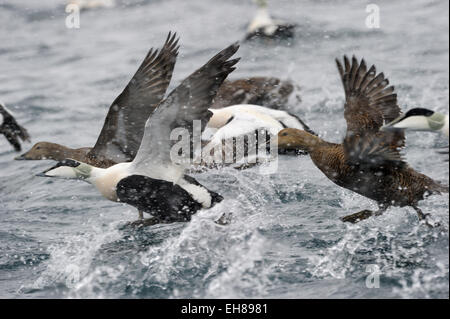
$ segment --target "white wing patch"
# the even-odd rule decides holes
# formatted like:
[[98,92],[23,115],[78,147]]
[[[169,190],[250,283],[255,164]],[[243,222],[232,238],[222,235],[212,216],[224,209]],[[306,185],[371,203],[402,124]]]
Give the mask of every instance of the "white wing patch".
[[207,208],[211,207],[212,199],[210,194],[207,189],[201,186],[196,185],[187,183],[182,183],[184,184],[179,184],[179,186],[186,190],[191,195],[193,199],[201,204],[202,204],[203,208]]

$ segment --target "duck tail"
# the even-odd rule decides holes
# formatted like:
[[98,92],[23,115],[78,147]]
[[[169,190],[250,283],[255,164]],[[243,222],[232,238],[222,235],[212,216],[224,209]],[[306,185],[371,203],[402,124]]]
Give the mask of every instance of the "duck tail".
[[432,186],[429,190],[433,193],[437,193],[440,194],[445,193],[449,193],[449,185],[446,185],[439,182],[435,181]]

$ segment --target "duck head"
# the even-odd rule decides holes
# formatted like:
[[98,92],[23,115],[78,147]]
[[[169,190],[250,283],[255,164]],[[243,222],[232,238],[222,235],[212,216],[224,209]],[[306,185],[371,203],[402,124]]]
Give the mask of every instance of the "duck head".
[[321,141],[320,138],[303,130],[292,128],[285,128],[278,133],[278,149],[295,150],[307,152],[312,151],[315,147],[319,145]]
[[434,111],[422,108],[415,108],[410,110],[406,113],[400,116],[391,122],[383,126],[381,129],[383,131],[399,129],[419,131],[439,131],[445,126],[446,120],[446,116],[443,114],[435,112]]
[[31,149],[25,153],[19,156],[15,157],[15,160],[43,160],[48,159],[55,160],[59,160],[61,161],[65,159],[65,152],[64,147],[58,144],[47,142],[37,142]]
[[91,176],[93,166],[71,159],[66,159],[59,162],[54,166],[39,174],[36,176],[45,177],[52,177],[68,179],[75,179],[88,180]]

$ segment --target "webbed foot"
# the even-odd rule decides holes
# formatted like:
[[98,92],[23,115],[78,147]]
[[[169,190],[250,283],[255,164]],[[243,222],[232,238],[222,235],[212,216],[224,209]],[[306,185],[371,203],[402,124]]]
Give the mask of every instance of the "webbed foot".
[[160,221],[158,218],[152,217],[151,218],[143,219],[135,220],[137,221],[127,223],[127,226],[130,226],[134,228],[151,226],[160,223]]
[[341,221],[345,222],[356,223],[360,221],[368,218],[374,215],[376,215],[376,213],[370,210],[365,210],[349,215],[345,216],[340,218]]
[[429,217],[432,215],[429,213],[423,213],[421,209],[415,206],[412,207],[416,210],[419,220],[420,221],[424,220],[425,225],[426,225],[431,228],[437,227],[440,226],[440,223],[436,223],[434,224],[430,222]]

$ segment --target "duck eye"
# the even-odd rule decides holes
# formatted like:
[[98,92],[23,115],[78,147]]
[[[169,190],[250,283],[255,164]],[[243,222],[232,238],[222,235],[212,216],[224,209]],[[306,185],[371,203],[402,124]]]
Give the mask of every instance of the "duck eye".
[[284,136],[288,136],[288,134],[289,133],[285,132],[280,135]]
[[42,147],[39,146],[35,148],[37,149],[38,150]]

